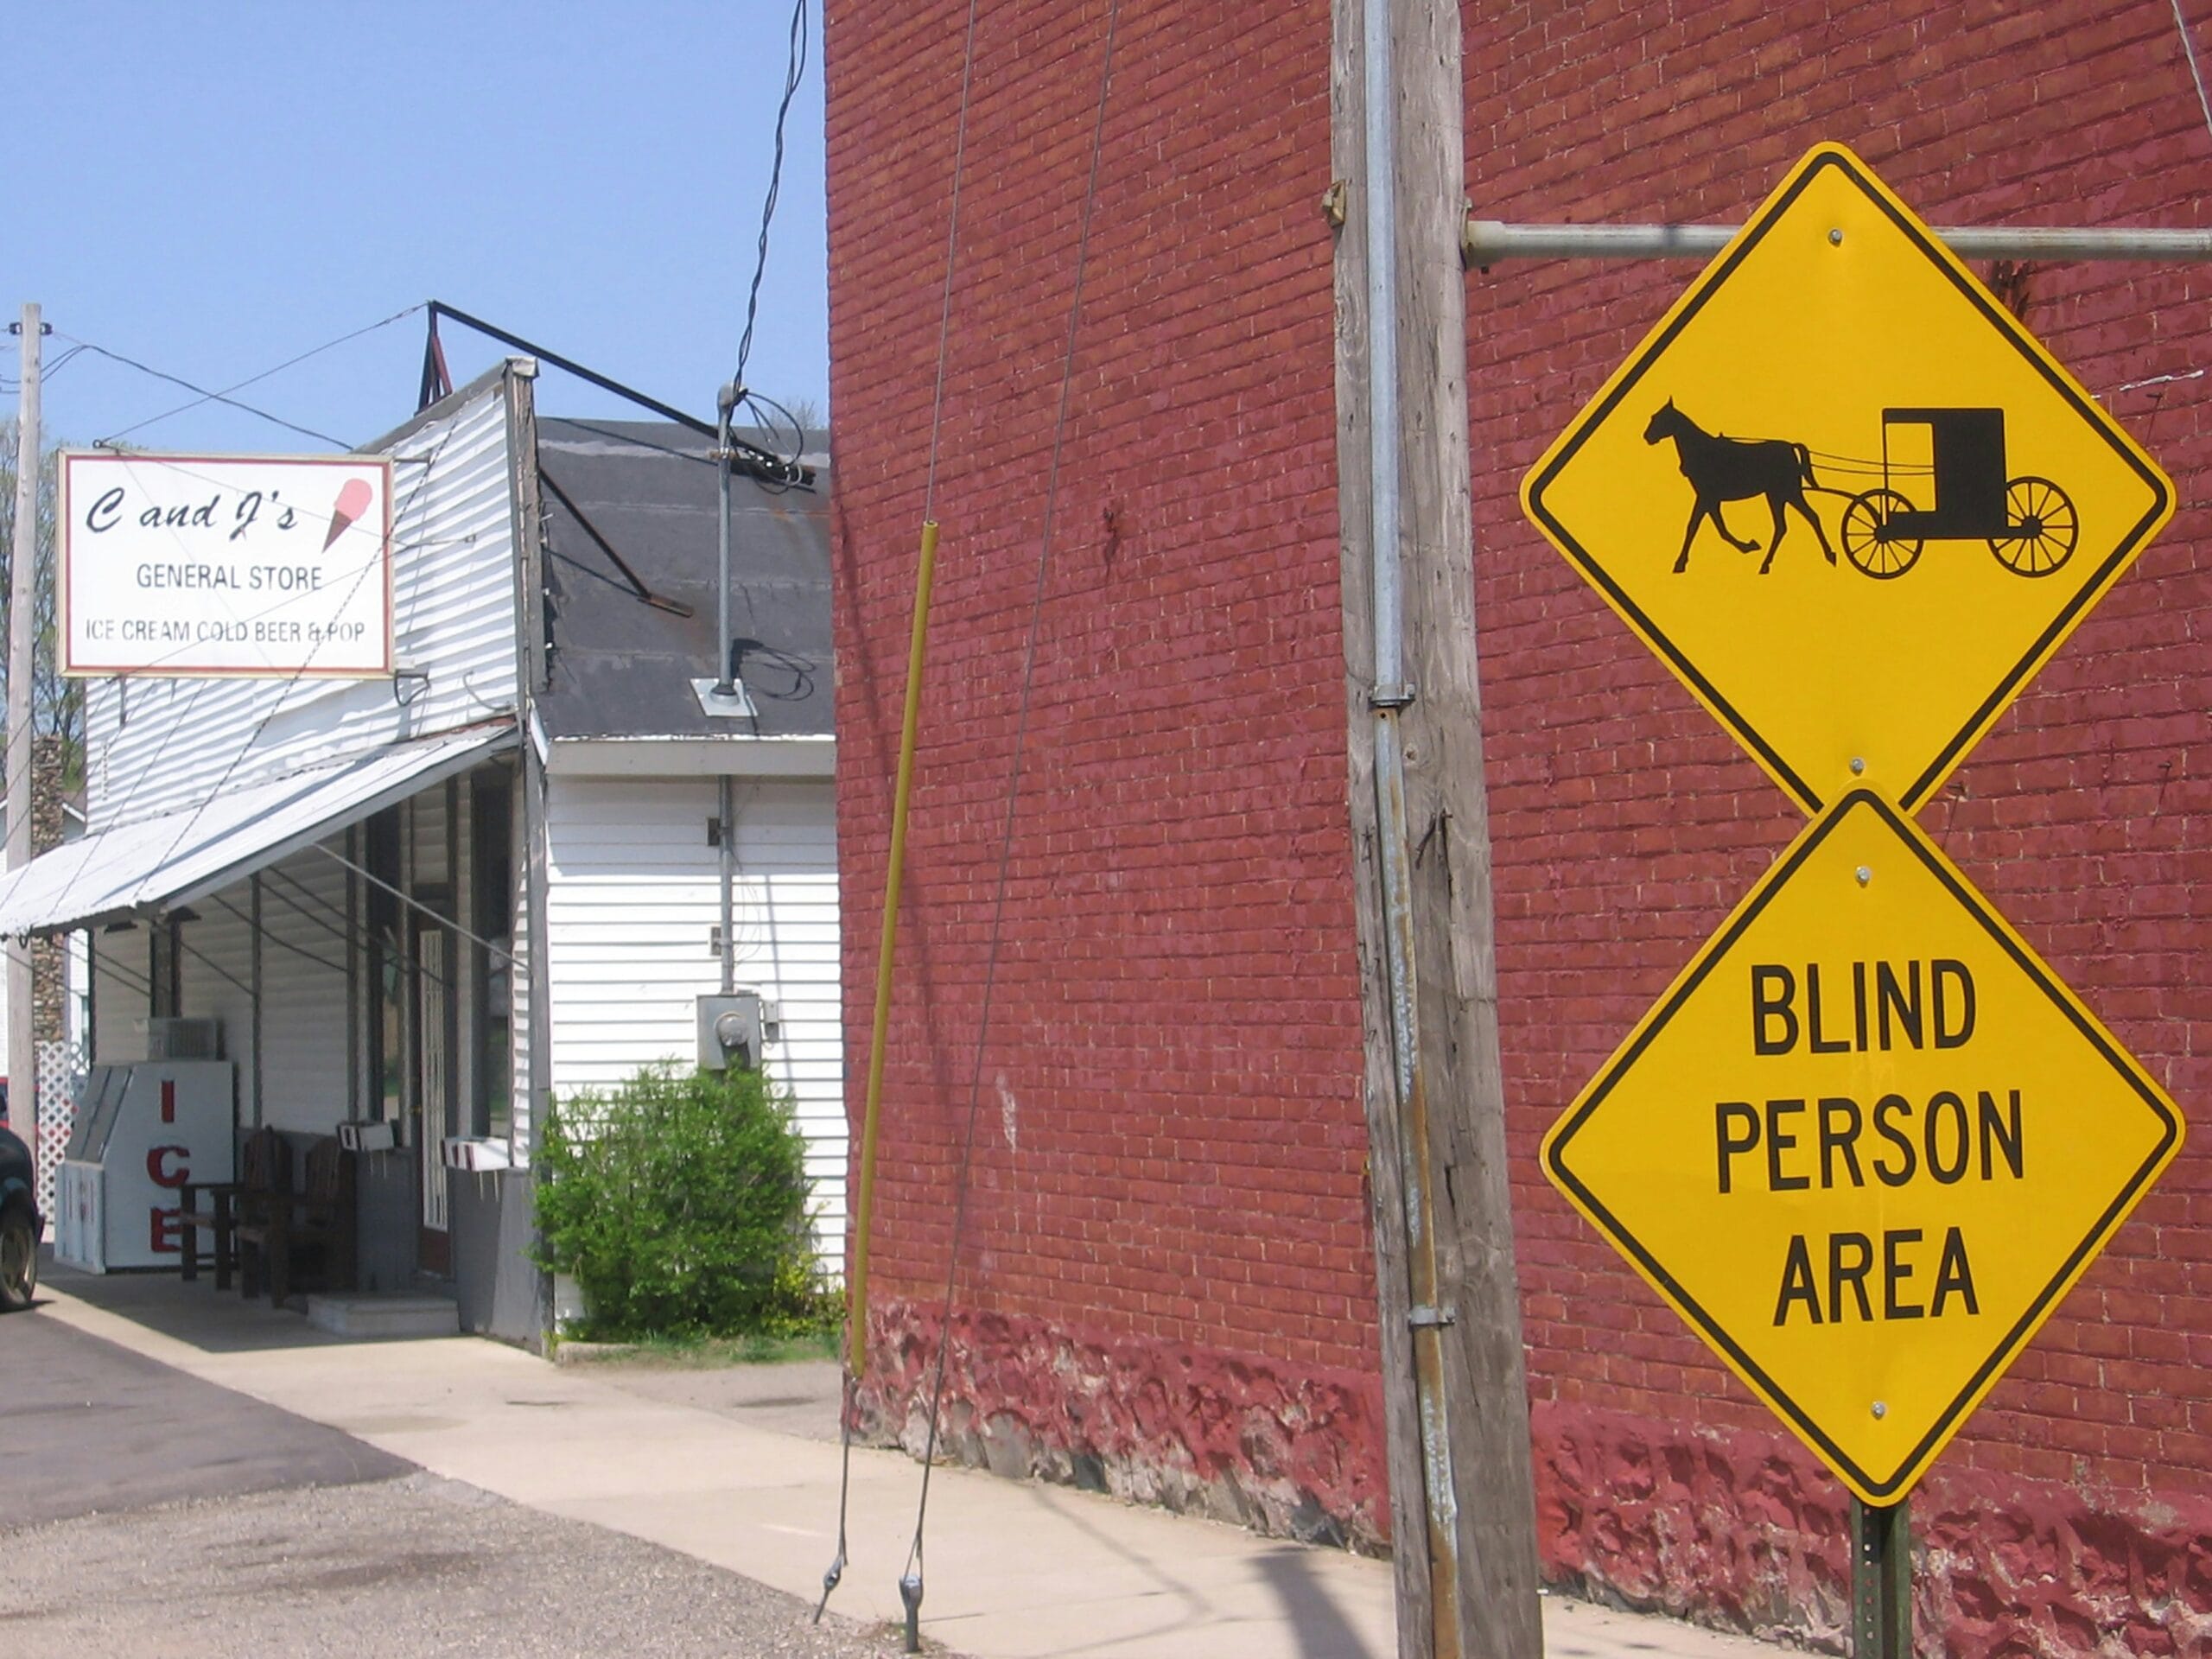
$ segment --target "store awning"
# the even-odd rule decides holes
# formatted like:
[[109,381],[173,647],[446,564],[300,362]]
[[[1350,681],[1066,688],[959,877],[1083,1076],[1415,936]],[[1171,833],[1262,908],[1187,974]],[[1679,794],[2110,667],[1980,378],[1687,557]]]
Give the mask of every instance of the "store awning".
[[91,834],[48,851],[16,873],[0,876],[0,936],[48,933],[180,905],[219,889],[517,743],[514,728],[504,722],[450,735],[391,746],[347,761],[295,772],[275,781],[222,792],[201,806]]

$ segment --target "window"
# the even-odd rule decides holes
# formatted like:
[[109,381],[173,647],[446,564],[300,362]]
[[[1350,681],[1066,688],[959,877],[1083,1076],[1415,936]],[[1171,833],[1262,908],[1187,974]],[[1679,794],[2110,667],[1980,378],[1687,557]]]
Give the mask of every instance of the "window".
[[513,772],[501,766],[477,772],[472,781],[472,930],[496,950],[477,948],[473,951],[477,1072],[473,1134],[505,1139],[512,1125],[513,965],[511,957],[514,938]]

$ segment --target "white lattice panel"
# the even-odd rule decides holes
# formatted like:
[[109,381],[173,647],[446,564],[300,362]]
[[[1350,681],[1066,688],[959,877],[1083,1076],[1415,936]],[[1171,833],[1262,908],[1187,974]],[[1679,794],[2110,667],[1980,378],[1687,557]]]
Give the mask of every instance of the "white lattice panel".
[[73,1045],[63,1041],[39,1044],[35,1098],[37,1129],[38,1199],[41,1213],[51,1219],[54,1212],[55,1173],[73,1131],[75,1099],[83,1079],[84,1061]]

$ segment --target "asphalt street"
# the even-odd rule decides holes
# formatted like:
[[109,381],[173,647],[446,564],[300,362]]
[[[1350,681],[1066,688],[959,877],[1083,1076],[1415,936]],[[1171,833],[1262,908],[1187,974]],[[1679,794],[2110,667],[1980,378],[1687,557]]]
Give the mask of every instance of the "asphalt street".
[[35,1312],[0,1320],[0,1525],[23,1527],[81,1516],[302,1486],[331,1486],[404,1475],[411,1465],[339,1432],[179,1372],[152,1360],[40,1317]]
[[521,1507],[475,1487],[429,1474],[337,1431],[167,1367],[32,1313],[0,1319],[0,1654],[248,1659],[252,1656],[579,1656],[624,1651],[672,1656],[796,1656],[802,1659],[871,1659],[901,1650],[894,1635],[831,1618],[816,1628],[802,1602],[706,1563],[598,1527]]

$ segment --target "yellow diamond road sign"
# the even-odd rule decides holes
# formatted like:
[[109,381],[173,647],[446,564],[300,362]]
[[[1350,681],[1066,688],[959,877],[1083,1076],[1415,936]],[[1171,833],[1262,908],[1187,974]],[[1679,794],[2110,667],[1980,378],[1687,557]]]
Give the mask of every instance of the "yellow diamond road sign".
[[1845,794],[1802,833],[1548,1135],[1541,1156],[1552,1181],[1862,1500],[1893,1504],[1910,1489],[2177,1152],[2183,1122],[2168,1097],[1904,814],[1871,791]]
[[2173,488],[2160,470],[1958,260],[1845,148],[1823,144],[1808,155],[1581,413],[1523,481],[1527,512],[1643,639],[1808,812],[1857,784],[1873,785],[1913,810],[1936,788],[2173,512]]

